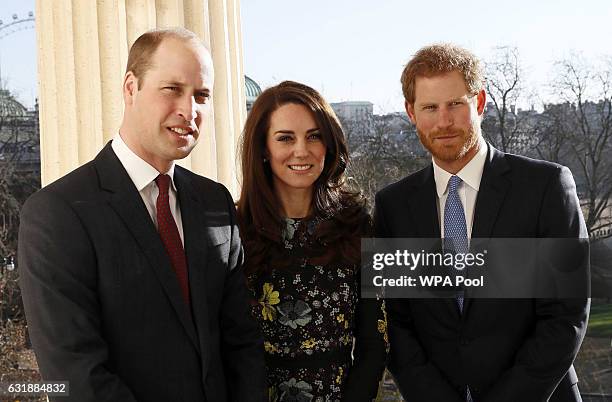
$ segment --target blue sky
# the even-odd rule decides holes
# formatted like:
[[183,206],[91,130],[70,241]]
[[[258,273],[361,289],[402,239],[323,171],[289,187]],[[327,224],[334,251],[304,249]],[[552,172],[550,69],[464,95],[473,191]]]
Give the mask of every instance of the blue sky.
[[487,1],[409,1],[391,0],[371,1],[359,0],[335,1],[311,0],[307,2],[260,0],[244,0],[241,7],[243,31],[245,73],[266,87],[285,79],[297,80],[316,87],[330,101],[355,100],[371,100],[375,105],[375,112],[404,110],[399,80],[403,66],[420,47],[435,42],[453,42],[469,48],[482,58],[489,56],[495,46],[509,45],[518,47],[531,87],[537,87],[542,97],[546,97],[545,85],[550,79],[552,63],[574,51],[592,59],[605,54],[612,55],[612,2],[605,0],[587,0],[580,2],[573,0],[515,0],[511,2]]
[[36,33],[34,29],[23,29],[21,28],[32,27],[33,23],[14,25],[15,29],[22,29],[6,35],[14,28],[1,29],[13,21],[12,15],[17,14],[19,18],[27,18],[28,11],[35,12],[35,0],[0,0],[0,18],[3,22],[0,28],[0,68],[2,87],[10,90],[18,100],[28,107],[33,107],[37,93],[37,86]]
[[[490,55],[493,47],[504,45],[515,46],[519,49],[528,81],[544,99],[547,95],[545,83],[550,80],[553,62],[576,51],[589,60],[612,54],[612,3],[607,0],[586,0],[581,2],[566,0],[515,0],[511,2],[477,1],[452,2],[447,0],[432,1],[370,0],[311,0],[307,2],[291,0],[242,0],[241,6],[245,72],[264,87],[289,79],[301,81],[320,90],[329,101],[368,100],[375,104],[375,112],[403,110],[399,78],[403,66],[419,47],[435,42],[453,42],[467,47],[483,58]],[[33,105],[36,94],[36,37],[34,29],[12,34],[0,40],[0,62],[2,78],[6,86],[27,106]],[[23,17],[35,9],[35,0],[0,0],[0,19],[6,23],[14,12]]]

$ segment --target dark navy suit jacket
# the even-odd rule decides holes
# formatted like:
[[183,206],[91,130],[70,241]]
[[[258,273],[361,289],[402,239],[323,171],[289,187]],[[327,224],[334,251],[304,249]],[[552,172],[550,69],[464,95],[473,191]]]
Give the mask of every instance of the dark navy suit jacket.
[[232,198],[224,186],[176,166],[174,178],[181,210],[191,298],[191,310],[183,300],[178,282],[160,238],[139,193],[108,143],[95,159],[29,197],[22,210],[18,250],[22,292],[31,339],[44,380],[66,380],[70,382],[70,397],[57,400],[83,402],[264,401],[265,375],[262,337],[249,311],[245,281],[240,268],[243,258]]
[[[475,402],[560,401],[574,402],[580,400],[576,384],[578,380],[572,364],[586,331],[589,299],[467,299],[461,315],[454,299],[390,299],[386,300],[390,349],[388,367],[407,401],[465,401],[465,390],[468,385]],[[472,238],[515,237],[537,238],[545,237],[588,238],[573,179],[569,169],[556,164],[503,153],[490,146],[475,206]],[[433,169],[431,165],[383,189],[376,196],[375,223],[376,237],[440,238],[440,229]]]

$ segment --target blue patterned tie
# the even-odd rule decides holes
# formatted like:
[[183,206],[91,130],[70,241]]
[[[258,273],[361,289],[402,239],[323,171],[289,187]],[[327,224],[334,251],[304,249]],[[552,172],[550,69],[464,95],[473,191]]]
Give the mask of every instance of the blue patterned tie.
[[[456,253],[466,253],[468,250],[468,242],[466,221],[464,211],[458,192],[458,187],[462,181],[458,176],[452,175],[448,184],[448,193],[444,213],[444,226],[445,248],[449,249]],[[461,312],[463,309],[463,292],[461,291],[457,296],[457,302]]]
[[[462,181],[458,176],[454,175],[450,178],[448,185],[448,194],[445,206],[444,215],[444,232],[445,242],[450,244],[450,249],[456,253],[467,253],[469,248],[465,215],[463,207],[458,192],[458,187]],[[457,294],[456,299],[460,312],[463,312],[464,294],[462,290]],[[473,402],[469,388],[466,388],[466,402]],[[445,248],[449,246],[447,243]]]

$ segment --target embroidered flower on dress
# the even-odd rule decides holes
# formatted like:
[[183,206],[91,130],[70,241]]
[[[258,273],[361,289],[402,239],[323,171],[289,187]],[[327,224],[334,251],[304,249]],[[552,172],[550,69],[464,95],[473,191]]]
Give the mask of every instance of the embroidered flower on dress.
[[345,334],[340,338],[340,342],[344,345],[348,345],[351,341],[352,343],[352,336],[349,334]]
[[383,338],[386,346],[387,352],[389,351],[389,344],[387,326],[387,315],[386,310],[385,301],[383,301],[381,306],[381,310],[383,314],[383,320],[379,319],[378,322],[378,331],[383,334]]
[[313,318],[307,313],[311,313],[311,309],[308,304],[301,300],[297,300],[295,303],[288,301],[278,306],[278,311],[281,315],[277,320],[282,324],[291,327],[292,329],[296,329],[298,325],[305,326]]
[[282,402],[310,402],[314,396],[310,393],[313,389],[311,385],[304,381],[297,381],[294,377],[289,380],[284,382],[279,385],[279,390],[281,391],[280,400]]
[[275,387],[273,386],[269,387],[268,388],[268,401],[277,401],[278,399],[277,391]]
[[298,223],[294,220],[289,218],[285,218],[285,229],[283,233],[284,240],[291,240],[293,239]]
[[337,384],[340,384],[342,380],[343,372],[344,371],[342,367],[339,367],[339,372],[335,380]]
[[378,332],[382,334],[385,334],[386,330],[386,322],[383,320],[379,319],[377,323],[378,325]]
[[314,347],[317,343],[317,342],[313,337],[302,342],[302,348],[306,349],[310,349]]
[[263,284],[263,293],[259,300],[259,303],[262,307],[262,314],[264,321],[266,320],[273,321],[276,316],[276,310],[274,306],[280,302],[279,296],[279,292],[273,290],[273,285],[267,282]]
[[264,345],[265,352],[272,354],[273,353],[278,353],[279,351],[277,347],[269,342],[270,341],[266,341],[265,340]]

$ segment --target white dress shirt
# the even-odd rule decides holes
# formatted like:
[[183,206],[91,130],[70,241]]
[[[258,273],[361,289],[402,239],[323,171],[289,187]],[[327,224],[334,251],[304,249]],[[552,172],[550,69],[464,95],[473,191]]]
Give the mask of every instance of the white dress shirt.
[[[462,181],[458,188],[458,192],[465,214],[468,238],[471,238],[475,205],[486,159],[487,151],[487,143],[480,136],[480,147],[478,153],[456,174]],[[434,177],[438,199],[438,213],[441,233],[441,237],[444,238],[444,213],[445,205],[448,194],[448,183],[452,174],[439,167],[432,158],[433,163]]]
[[[156,228],[158,227],[157,223],[156,200],[159,193],[159,189],[154,181],[160,173],[152,166],[135,154],[125,143],[118,132],[113,139],[111,145],[113,150],[124,167],[139,193]],[[170,178],[169,199],[170,210],[175,220],[183,246],[184,246],[183,229],[181,215],[179,205],[177,201],[177,192],[173,177],[175,165],[173,162],[170,168],[166,173]]]

